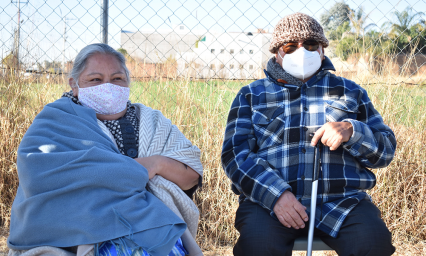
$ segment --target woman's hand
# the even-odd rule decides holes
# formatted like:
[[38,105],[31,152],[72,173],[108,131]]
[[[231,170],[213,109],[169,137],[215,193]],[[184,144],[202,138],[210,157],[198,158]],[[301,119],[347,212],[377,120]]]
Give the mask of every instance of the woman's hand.
[[155,175],[159,175],[170,181],[174,182],[176,184],[183,190],[187,190],[195,186],[198,182],[199,174],[189,167],[180,162],[170,158],[164,156],[158,155],[153,156],[138,158],[134,158],[137,162],[145,167],[148,171],[149,179],[152,179]]
[[163,168],[161,165],[162,163],[162,158],[167,158],[159,155],[155,155],[153,156],[139,158],[135,158],[136,161],[147,169],[149,175],[149,179],[151,179],[156,175],[160,173]]

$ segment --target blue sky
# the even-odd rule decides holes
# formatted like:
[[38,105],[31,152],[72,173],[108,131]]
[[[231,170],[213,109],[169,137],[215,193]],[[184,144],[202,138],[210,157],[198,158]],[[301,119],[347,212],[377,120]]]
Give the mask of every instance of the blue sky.
[[[120,29],[132,31],[169,29],[172,24],[183,24],[192,30],[227,31],[225,32],[255,31],[257,27],[271,31],[281,17],[299,11],[311,15],[319,20],[320,15],[325,12],[338,1],[332,0],[327,1],[309,0],[280,1],[258,0],[224,1],[198,1],[194,0],[182,1],[175,0],[171,1],[151,0],[153,1],[127,0],[114,1],[110,0],[109,18],[109,44],[115,48],[120,47]],[[100,0],[29,0],[27,5],[21,2],[21,40],[23,58],[32,59],[41,59],[45,58],[62,60],[64,26],[63,17],[67,18],[67,37],[65,55],[67,59],[73,59],[78,51],[83,47],[88,44],[100,41]],[[356,10],[361,6],[370,14],[371,22],[379,25],[392,19],[394,10],[401,11],[410,5],[416,11],[426,10],[426,0],[417,0],[401,1],[397,0],[379,1],[375,0],[365,1],[350,1],[345,1],[351,8]],[[1,0],[0,5],[0,40],[1,54],[6,54],[11,48],[14,29],[17,23],[17,3],[9,0]]]

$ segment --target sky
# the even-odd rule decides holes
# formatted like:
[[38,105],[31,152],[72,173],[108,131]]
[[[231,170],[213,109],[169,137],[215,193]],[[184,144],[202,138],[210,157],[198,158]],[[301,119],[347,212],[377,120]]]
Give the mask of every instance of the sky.
[[[176,0],[170,1],[154,0],[150,1],[132,0],[109,0],[109,31],[108,40],[109,44],[116,49],[120,47],[120,36],[121,30],[132,31],[158,31],[171,29],[174,25],[183,24],[193,33],[199,33],[204,31],[229,32],[252,32],[259,28],[272,32],[275,25],[283,16],[296,12],[303,12],[319,20],[320,16],[338,1],[334,0],[305,0],[281,1],[259,0],[224,1],[204,1],[190,0],[184,1]],[[61,61],[65,57],[65,61],[72,60],[79,51],[88,44],[101,41],[100,27],[101,0],[21,0],[20,56],[24,62],[47,59]],[[374,23],[379,26],[385,22],[393,19],[393,12],[403,10],[408,6],[412,6],[414,11],[426,10],[426,0],[383,0],[355,1],[345,0],[348,5],[356,11],[361,5],[372,20],[368,23]],[[13,42],[13,31],[17,28],[18,15],[17,0],[0,0],[0,53],[2,58],[11,51]],[[64,56],[64,34],[66,39]]]

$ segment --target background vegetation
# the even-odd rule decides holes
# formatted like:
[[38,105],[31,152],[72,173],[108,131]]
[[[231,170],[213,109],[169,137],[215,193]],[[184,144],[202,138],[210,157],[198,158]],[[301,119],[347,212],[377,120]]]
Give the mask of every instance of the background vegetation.
[[326,12],[322,14],[320,20],[326,33],[327,37],[331,42],[331,47],[335,49],[335,54],[343,60],[347,60],[351,55],[361,55],[371,61],[398,54],[426,54],[426,25],[424,12],[418,12],[408,6],[402,11],[394,11],[390,20],[382,24],[380,28],[375,23],[369,23],[369,17],[371,13],[366,13],[362,5],[356,10],[352,9],[343,1],[337,3]]

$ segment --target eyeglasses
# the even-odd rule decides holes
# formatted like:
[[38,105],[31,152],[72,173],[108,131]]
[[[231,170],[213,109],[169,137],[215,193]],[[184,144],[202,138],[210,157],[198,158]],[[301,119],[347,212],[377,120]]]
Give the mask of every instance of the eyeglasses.
[[[299,47],[299,43],[297,42],[289,42],[282,46],[283,51],[287,54],[290,54],[297,50]],[[302,45],[306,50],[311,51],[316,51],[319,47],[319,42],[318,42],[314,40],[307,40],[303,42]]]

